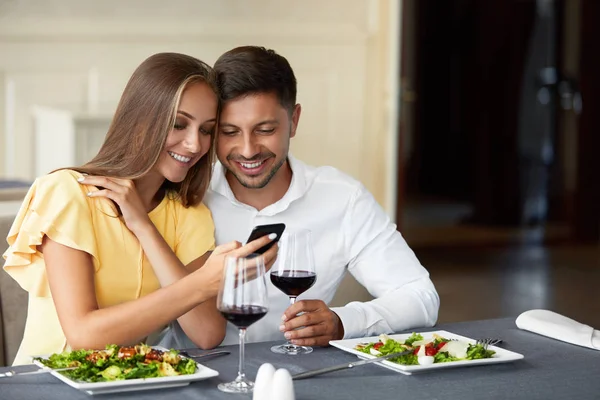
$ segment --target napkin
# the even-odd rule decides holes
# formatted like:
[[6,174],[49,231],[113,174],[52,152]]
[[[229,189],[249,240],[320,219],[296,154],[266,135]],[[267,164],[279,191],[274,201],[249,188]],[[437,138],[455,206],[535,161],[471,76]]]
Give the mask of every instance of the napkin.
[[537,309],[524,312],[516,318],[516,324],[518,328],[526,330],[562,341],[581,346],[593,349],[600,350],[600,331],[574,320],[549,310]]
[[280,400],[295,400],[294,388],[292,378],[289,372],[285,369],[280,369],[276,370],[271,364],[267,363],[260,366],[258,371],[253,392],[253,400],[271,400],[275,399]]

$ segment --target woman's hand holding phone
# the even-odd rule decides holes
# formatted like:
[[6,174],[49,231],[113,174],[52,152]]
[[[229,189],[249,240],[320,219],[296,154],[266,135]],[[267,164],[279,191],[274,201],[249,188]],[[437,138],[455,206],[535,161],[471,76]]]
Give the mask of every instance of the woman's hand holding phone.
[[[193,273],[198,275],[202,283],[197,287],[202,287],[212,296],[216,296],[220,287],[225,260],[226,256],[243,257],[256,252],[256,251],[278,239],[277,234],[272,234],[263,236],[242,246],[238,241],[233,241],[216,247],[203,266]],[[262,254],[265,264],[266,270],[270,269],[275,261],[277,256],[278,247],[276,243]]]
[[249,243],[261,237],[270,235],[271,234],[276,234],[275,239],[271,242],[262,247],[254,252],[258,254],[262,254],[271,248],[275,243],[279,241],[286,227],[284,223],[275,223],[277,224],[258,225],[254,227],[245,243]]

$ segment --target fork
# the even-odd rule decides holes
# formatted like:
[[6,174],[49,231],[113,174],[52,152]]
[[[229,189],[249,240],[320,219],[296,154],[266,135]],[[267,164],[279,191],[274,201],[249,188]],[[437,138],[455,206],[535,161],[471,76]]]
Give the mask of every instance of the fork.
[[484,347],[487,351],[488,346],[492,346],[498,344],[502,342],[502,339],[496,338],[484,338],[482,339],[477,339],[476,341],[476,345],[480,345]]
[[217,351],[207,352],[199,354],[192,354],[188,353],[188,351],[181,349],[183,350],[179,350],[179,354],[186,357],[194,359],[213,356],[224,355],[230,354],[230,352],[221,350]]
[[[503,342],[503,340],[498,338],[484,338],[482,339],[477,339],[475,343],[475,345],[480,345],[484,347],[486,350],[488,346],[492,346]],[[448,339],[451,341],[458,341],[458,339]]]

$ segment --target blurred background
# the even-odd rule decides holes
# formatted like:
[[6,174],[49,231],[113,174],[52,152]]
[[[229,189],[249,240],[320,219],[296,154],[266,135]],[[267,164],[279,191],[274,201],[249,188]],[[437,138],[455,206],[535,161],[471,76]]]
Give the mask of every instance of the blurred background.
[[[289,60],[298,77],[298,99],[304,108],[298,134],[291,144],[294,155],[314,165],[333,165],[362,181],[382,205],[431,274],[441,296],[440,322],[512,316],[531,308],[549,308],[600,328],[600,302],[594,293],[600,274],[600,187],[595,176],[600,169],[600,118],[595,111],[600,103],[600,61],[594,39],[600,37],[600,0],[185,0],[0,0],[0,200],[1,234],[4,238],[25,192],[35,177],[59,167],[81,164],[93,156],[101,144],[122,91],[133,70],[149,55],[166,50],[191,54],[212,65],[219,55],[235,46],[251,44],[273,48]],[[333,303],[344,304],[351,299],[369,299],[369,294],[348,277]],[[6,304],[7,281],[0,273],[0,300]],[[21,319],[19,311],[4,311],[3,320]]]

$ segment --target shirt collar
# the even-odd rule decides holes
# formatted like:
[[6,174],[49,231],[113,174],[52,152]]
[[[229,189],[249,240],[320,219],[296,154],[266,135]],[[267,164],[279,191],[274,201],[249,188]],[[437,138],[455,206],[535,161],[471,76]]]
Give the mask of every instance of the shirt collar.
[[[302,162],[296,159],[290,154],[288,154],[288,160],[292,173],[292,177],[290,185],[284,196],[277,202],[268,206],[258,213],[265,215],[274,215],[287,209],[292,202],[302,197],[308,189],[309,171],[308,167]],[[227,198],[232,203],[240,206],[252,208],[252,207],[238,201],[235,197],[225,176],[226,170],[218,160],[214,166],[212,179],[210,187],[212,191]]]

